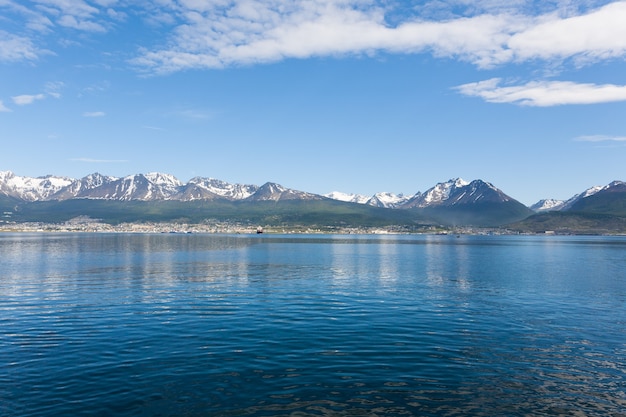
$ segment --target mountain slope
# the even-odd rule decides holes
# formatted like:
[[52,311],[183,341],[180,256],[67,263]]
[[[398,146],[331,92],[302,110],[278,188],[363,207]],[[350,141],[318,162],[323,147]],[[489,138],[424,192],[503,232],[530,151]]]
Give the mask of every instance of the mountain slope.
[[626,217],[582,212],[572,212],[555,211],[536,214],[518,222],[507,225],[508,229],[524,233],[543,233],[548,231],[560,234],[626,234]]
[[17,176],[10,171],[0,171],[0,194],[26,201],[36,201],[48,199],[65,187],[71,184],[73,180],[65,177],[56,177],[51,175],[37,178]]
[[580,212],[600,214],[605,214],[621,216],[626,216],[626,183],[621,181],[613,181],[613,182],[590,195],[579,199],[568,208],[568,211],[575,212]]
[[333,192],[325,194],[323,196],[331,199],[339,201],[346,202],[361,204],[365,204],[372,198],[367,196],[358,194],[349,193],[345,193],[337,191],[333,191]]
[[435,219],[445,225],[453,226],[468,225],[483,227],[499,226],[526,218],[533,213],[530,209],[513,199],[491,184],[480,180],[468,182],[458,178],[436,185],[422,194],[418,194],[399,207],[405,209],[422,210],[427,216]]
[[366,203],[371,206],[377,207],[392,208],[397,208],[401,206],[409,200],[403,194],[397,195],[392,193],[384,192],[380,192],[382,193],[377,193],[369,199]]
[[366,227],[399,226],[410,232],[432,223],[421,214],[405,211],[379,208],[363,205],[341,202],[324,198],[309,200],[290,199],[266,200],[230,200],[222,199],[208,201],[204,200],[184,201],[170,200],[160,201],[76,199],[57,201],[46,201],[21,204],[10,220],[18,222],[36,222],[57,223],[64,222],[77,217],[87,217],[111,224],[134,222],[181,222],[185,223],[228,222],[235,224],[258,225],[280,227],[299,226],[314,227],[329,230],[342,227]]
[[325,198],[322,196],[286,188],[276,183],[267,182],[261,186],[251,195],[244,200],[249,201],[272,201],[295,200],[320,200]]
[[252,185],[232,184],[216,179],[210,178],[194,177],[180,189],[179,193],[176,199],[183,201],[200,200],[212,200],[218,198],[222,198],[230,200],[239,200],[247,198],[251,196],[257,191],[259,187]]
[[537,212],[560,211],[566,202],[562,200],[550,199],[543,199],[529,207],[532,211]]
[[530,207],[534,212],[559,211],[566,211],[571,209],[575,204],[581,200],[591,196],[592,196],[610,186],[596,186],[589,188],[581,193],[577,194],[565,201],[561,200],[547,199],[541,200]]
[[536,214],[520,222],[510,225],[511,229],[534,233],[548,231],[566,234],[607,234],[626,233],[626,183],[619,181],[614,181],[608,185],[592,187],[568,200],[557,211],[548,211]]
[[475,180],[471,182],[467,182],[462,179],[458,178],[436,185],[422,194],[417,194],[404,204],[399,207],[404,208],[450,207],[458,205],[467,205],[479,203],[501,203],[515,200],[505,194],[490,183],[480,180]]

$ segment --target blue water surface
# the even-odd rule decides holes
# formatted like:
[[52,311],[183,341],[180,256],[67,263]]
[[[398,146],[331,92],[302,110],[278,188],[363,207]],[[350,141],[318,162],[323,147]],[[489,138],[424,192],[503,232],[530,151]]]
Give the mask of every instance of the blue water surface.
[[136,234],[40,234],[0,234],[0,416],[439,416],[551,415],[626,416],[626,237],[495,236],[419,236]]

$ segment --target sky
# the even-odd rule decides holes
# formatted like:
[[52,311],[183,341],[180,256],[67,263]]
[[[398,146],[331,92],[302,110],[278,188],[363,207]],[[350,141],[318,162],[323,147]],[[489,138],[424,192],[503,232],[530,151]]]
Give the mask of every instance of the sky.
[[198,175],[246,185],[275,182],[292,189],[322,194],[334,191],[372,195],[380,191],[412,195],[453,178],[486,180],[528,206],[543,198],[566,199],[590,187],[626,179],[626,1],[579,0],[449,0],[0,0],[0,170],[31,177],[53,174],[78,179],[94,172],[119,177],[139,173],[164,172],[185,182]]

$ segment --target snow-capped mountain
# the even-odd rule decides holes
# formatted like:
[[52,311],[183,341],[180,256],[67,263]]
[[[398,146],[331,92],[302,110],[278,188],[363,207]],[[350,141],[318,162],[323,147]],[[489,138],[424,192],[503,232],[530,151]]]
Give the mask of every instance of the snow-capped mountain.
[[412,208],[445,207],[483,202],[489,202],[493,203],[515,201],[490,183],[480,180],[469,182],[458,177],[438,184],[423,193],[419,192],[409,197],[387,193],[378,193],[368,199],[362,196],[336,192],[324,195],[327,197],[343,201],[347,201],[379,207],[407,209]]
[[245,199],[253,195],[260,187],[253,185],[231,184],[217,179],[209,178],[195,177],[190,180],[183,188],[179,197],[180,200],[186,201],[199,199],[204,200],[213,199],[217,197],[225,198],[231,200],[240,200]]
[[383,192],[377,193],[370,197],[364,195],[334,191],[323,196],[325,197],[340,201],[368,205],[376,207],[395,208],[404,203],[409,199],[402,194],[398,195],[387,192]]
[[566,201],[561,200],[551,199],[543,199],[528,207],[532,210],[536,212],[557,211],[561,210]]
[[327,198],[385,208],[420,208],[440,206],[444,207],[460,204],[469,204],[479,201],[507,201],[512,200],[492,185],[480,180],[468,182],[459,178],[440,183],[423,193],[419,192],[410,197],[388,193],[378,193],[369,198],[359,195],[334,192],[325,196],[289,189],[275,183],[269,182],[261,186],[228,183],[217,179],[197,177],[193,178],[187,183],[183,183],[172,175],[155,172],[144,174],[135,174],[120,178],[94,173],[80,179],[50,176],[37,178],[21,177],[7,171],[0,173],[0,193],[25,201],[43,201],[77,199],[92,199],[126,201],[154,201],[169,200],[184,201],[226,199],[232,201],[236,200],[265,201],[320,199]]
[[107,198],[106,193],[106,185],[118,180],[117,178],[94,173],[78,180],[74,180],[69,184],[53,195],[50,199],[59,200],[63,200],[75,198]]
[[65,187],[69,186],[74,180],[63,177],[47,176],[34,178],[30,177],[16,176],[12,171],[0,171],[0,194],[4,194],[11,197],[26,201],[36,201],[48,199]]
[[50,176],[35,178],[15,176],[11,171],[0,172],[0,193],[26,202],[78,199],[114,200],[123,201],[152,201],[171,200],[182,201],[222,199],[231,200],[249,200],[253,201],[297,199],[322,199],[323,197],[313,194],[289,189],[275,183],[267,183],[261,187],[254,185],[232,184],[217,179],[196,177],[185,184],[172,175],[154,172],[152,173],[131,175],[121,178],[106,176],[96,173],[77,179]]
[[[0,194],[26,202],[43,201],[58,201],[74,199],[85,199],[131,201],[158,201],[167,200],[184,201],[221,199],[231,201],[247,200],[252,201],[309,200],[318,200],[326,198],[378,207],[403,209],[420,208],[452,207],[486,202],[491,203],[499,203],[515,201],[490,183],[481,180],[467,181],[457,178],[437,184],[423,193],[419,192],[409,197],[390,193],[377,193],[371,197],[355,194],[335,192],[323,196],[306,192],[289,189],[275,183],[269,182],[261,186],[230,183],[212,178],[194,177],[185,184],[172,175],[157,172],[131,175],[121,178],[94,173],[80,179],[74,179],[50,175],[36,178],[19,176],[9,171],[0,171]],[[602,192],[620,191],[626,187],[625,182],[615,181],[608,185],[592,187],[566,201],[554,200],[542,200],[531,207],[535,212],[556,211],[566,211],[578,206],[581,201]]]
[[246,198],[246,200],[253,201],[268,201],[291,200],[319,200],[323,198],[322,196],[305,192],[289,189],[275,183],[268,182],[258,188],[255,193]]
[[450,207],[452,206],[482,202],[488,202],[495,203],[513,201],[513,199],[491,184],[481,180],[476,180],[468,182],[460,178],[456,178],[443,183],[439,183],[422,194],[418,193],[401,206],[400,208]]
[[99,199],[126,201],[137,200],[150,201],[171,199],[173,195],[177,194],[182,184],[179,180],[169,174],[153,173],[132,175],[121,178],[109,177],[103,176],[99,174],[93,174],[76,181],[68,187],[52,197],[58,200],[76,198]]
[[443,204],[449,200],[451,193],[459,189],[468,185],[469,183],[460,178],[456,178],[443,183],[439,183],[422,194],[417,195],[411,198],[409,202],[404,206],[409,207],[417,207],[422,208],[430,206]]
[[392,193],[384,192],[380,192],[382,193],[377,193],[368,200],[367,200],[366,204],[376,207],[391,208],[395,208],[400,207],[410,199],[401,194],[397,195]]
[[583,199],[594,195],[601,191],[602,191],[610,187],[610,184],[605,186],[596,186],[589,188],[581,193],[576,195],[564,202],[563,206],[558,211],[564,211],[568,210],[575,204],[579,201]]
[[594,186],[581,193],[577,194],[565,201],[561,200],[548,199],[542,200],[530,206],[530,209],[536,212],[557,211],[567,211],[578,202],[583,199],[592,196],[599,192],[607,189],[611,187],[611,184],[620,183],[619,181],[615,181],[607,186]]
[[340,201],[361,204],[365,204],[372,198],[367,196],[359,194],[339,192],[340,191],[334,191],[330,193],[324,194],[324,197]]

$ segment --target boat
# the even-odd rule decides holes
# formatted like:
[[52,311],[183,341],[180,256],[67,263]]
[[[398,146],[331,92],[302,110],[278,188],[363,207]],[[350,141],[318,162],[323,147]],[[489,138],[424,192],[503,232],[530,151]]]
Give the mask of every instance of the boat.
[[263,229],[260,225],[259,227],[257,227],[256,232],[257,234],[261,234],[263,233]]

